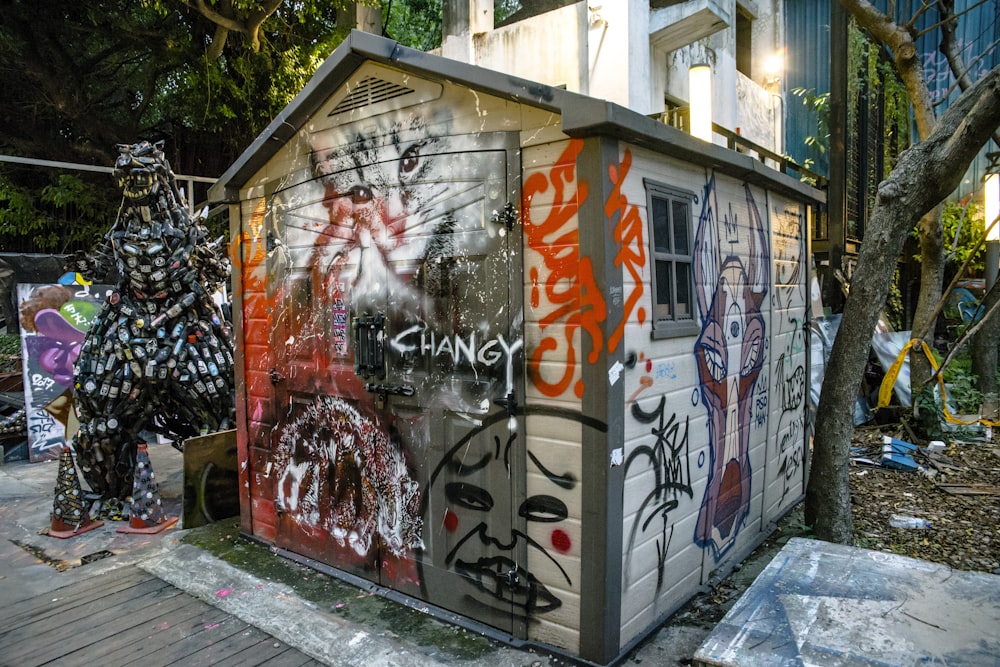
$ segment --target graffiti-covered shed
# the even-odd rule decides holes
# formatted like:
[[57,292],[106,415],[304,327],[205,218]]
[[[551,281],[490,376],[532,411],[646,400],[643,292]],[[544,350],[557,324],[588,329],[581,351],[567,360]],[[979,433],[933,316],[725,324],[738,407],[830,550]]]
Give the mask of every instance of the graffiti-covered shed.
[[212,195],[230,205],[234,253],[234,309],[242,362],[238,371],[242,530],[281,549],[424,601],[508,637],[546,644],[594,662],[609,662],[633,645],[705,584],[713,572],[747,555],[775,519],[802,497],[805,470],[807,218],[821,194],[754,161],[609,103],[418,52],[371,34],[355,32],[338,48],[299,95],[217,183]]

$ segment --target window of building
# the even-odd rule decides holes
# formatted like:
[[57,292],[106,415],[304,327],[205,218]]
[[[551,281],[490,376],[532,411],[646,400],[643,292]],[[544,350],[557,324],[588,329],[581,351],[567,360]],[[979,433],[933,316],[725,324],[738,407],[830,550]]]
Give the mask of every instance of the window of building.
[[647,208],[650,231],[651,258],[653,262],[652,287],[653,319],[653,337],[658,338],[695,334],[699,330],[694,317],[695,301],[692,268],[693,237],[692,230],[692,210],[694,197],[692,193],[647,180],[645,184],[647,192]]

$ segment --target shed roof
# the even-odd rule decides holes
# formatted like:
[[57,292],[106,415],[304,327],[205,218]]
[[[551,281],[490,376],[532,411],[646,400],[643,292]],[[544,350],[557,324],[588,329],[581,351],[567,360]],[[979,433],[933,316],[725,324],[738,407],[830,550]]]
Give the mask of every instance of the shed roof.
[[409,48],[389,39],[354,30],[320,67],[303,89],[226,171],[209,191],[209,201],[236,203],[239,199],[239,191],[259,169],[267,163],[285,143],[291,140],[321,106],[356,69],[366,61],[379,63],[432,80],[444,80],[495,96],[561,114],[561,130],[570,137],[608,136],[650,149],[663,154],[720,171],[745,181],[781,192],[796,199],[825,203],[824,193],[770,167],[751,157],[704,141],[616,104]]

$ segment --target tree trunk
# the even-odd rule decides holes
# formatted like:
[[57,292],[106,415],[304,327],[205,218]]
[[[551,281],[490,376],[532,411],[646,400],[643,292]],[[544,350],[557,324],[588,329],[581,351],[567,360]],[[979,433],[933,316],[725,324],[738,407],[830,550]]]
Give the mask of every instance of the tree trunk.
[[928,138],[903,152],[889,177],[880,184],[871,217],[824,380],[818,408],[810,480],[806,495],[805,519],[820,539],[851,544],[852,534],[848,468],[853,419],[853,407],[877,319],[888,292],[897,258],[909,232],[920,218],[938,204],[956,188],[978,150],[1000,125],[1000,66],[996,66],[950,106]]
[[991,311],[992,307],[1000,301],[1000,288],[990,289],[997,280],[998,242],[988,242],[986,257],[986,286],[988,290],[983,303],[983,309],[989,318],[983,322],[983,327],[974,335],[971,348],[972,366],[977,375],[977,388],[983,395],[982,416],[992,421],[996,421],[1000,417],[997,413],[998,405],[998,390],[996,373],[998,366],[998,345],[1000,345],[1000,314]]
[[[912,326],[913,336],[922,336],[933,347],[935,327],[934,315],[941,298],[945,274],[944,240],[940,205],[936,206],[933,210],[922,216],[918,224],[921,264],[920,289]],[[910,377],[911,391],[914,398],[932,377],[933,370],[922,350],[914,350],[910,355]],[[917,404],[914,399],[914,412],[917,413]]]

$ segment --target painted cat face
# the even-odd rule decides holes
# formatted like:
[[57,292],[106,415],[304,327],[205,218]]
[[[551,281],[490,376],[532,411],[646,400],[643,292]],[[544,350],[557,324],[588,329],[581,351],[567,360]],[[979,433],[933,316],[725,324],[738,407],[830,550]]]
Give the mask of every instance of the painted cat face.
[[314,153],[315,167],[325,189],[324,205],[329,213],[329,223],[317,247],[322,247],[325,263],[339,274],[340,280],[351,287],[353,302],[361,304],[391,297],[395,302],[423,306],[421,294],[411,285],[412,277],[425,257],[435,232],[436,222],[428,210],[447,188],[447,183],[437,175],[446,141],[431,135],[422,119],[411,117],[357,136],[350,143]]

